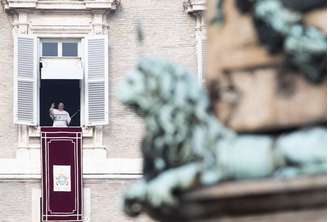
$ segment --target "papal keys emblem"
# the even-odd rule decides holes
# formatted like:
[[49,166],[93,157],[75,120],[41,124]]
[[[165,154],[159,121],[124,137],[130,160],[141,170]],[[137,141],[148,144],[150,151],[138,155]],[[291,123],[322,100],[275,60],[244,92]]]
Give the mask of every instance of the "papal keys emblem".
[[63,174],[59,174],[56,178],[56,185],[59,186],[67,186],[68,184],[68,180],[67,176],[66,176]]

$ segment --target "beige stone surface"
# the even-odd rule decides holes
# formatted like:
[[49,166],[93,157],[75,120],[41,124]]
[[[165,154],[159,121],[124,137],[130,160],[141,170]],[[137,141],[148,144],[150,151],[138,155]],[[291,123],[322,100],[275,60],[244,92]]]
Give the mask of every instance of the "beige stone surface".
[[[119,81],[123,78],[128,71],[132,69],[137,60],[137,57],[141,55],[149,55],[166,58],[170,60],[185,65],[195,74],[197,65],[195,39],[195,22],[194,18],[183,11],[183,0],[178,1],[174,0],[163,1],[149,0],[138,1],[130,0],[122,0],[120,8],[108,18],[110,26],[109,33],[110,53],[109,51],[110,67],[109,71],[110,79],[109,108],[110,112],[109,123],[104,129],[104,136],[103,141],[108,150],[108,157],[113,158],[135,158],[139,157],[138,145],[141,139],[143,130],[142,121],[131,112],[124,108],[117,100],[114,95]],[[2,10],[0,10],[0,126],[0,148],[1,146],[0,158],[14,158],[17,147],[18,134],[17,129],[13,122],[13,43],[11,22],[8,15]],[[141,23],[145,38],[144,46],[138,48],[136,42],[136,34],[135,30],[137,21]]]
[[[90,222],[129,222],[133,221],[140,222],[149,222],[154,221],[142,214],[139,218],[129,218],[124,215],[122,208],[123,193],[127,186],[132,184],[136,180],[85,180],[84,187],[90,189],[91,199],[91,218]],[[0,222],[40,222],[38,221],[32,221],[32,189],[40,189],[40,185],[39,180],[33,180],[29,181],[0,181]]]
[[13,123],[13,58],[13,40],[10,23],[11,24],[9,16],[0,8],[0,151],[0,158],[14,158],[16,150],[17,144],[17,131],[16,127]]
[[[285,128],[302,126],[313,123],[324,122],[326,119],[326,83],[318,84],[312,84],[305,80],[303,76],[298,73],[290,73],[280,68],[281,61],[283,57],[279,55],[272,56],[265,49],[259,45],[252,21],[250,16],[240,14],[236,8],[233,1],[225,1],[224,8],[225,23],[221,26],[215,25],[209,25],[208,31],[208,35],[209,46],[207,84],[217,84],[217,87],[211,87],[212,95],[219,95],[220,99],[213,101],[216,113],[220,120],[233,129],[244,132],[249,131],[272,130]],[[306,17],[306,23],[316,26],[326,31],[326,10],[320,10],[309,13]],[[208,21],[215,15],[215,1],[209,1],[209,8]]]
[[91,222],[99,222],[97,221],[106,222],[130,222],[134,221],[139,222],[149,222],[154,221],[147,216],[143,215],[136,218],[130,218],[124,215],[123,210],[123,193],[126,188],[130,185],[136,181],[134,180],[106,180],[102,181],[86,181],[85,187],[91,188]]
[[[139,144],[142,136],[143,128],[142,121],[118,102],[114,94],[119,81],[123,78],[127,72],[133,68],[139,55],[149,55],[166,58],[170,60],[187,66],[192,72],[196,73],[196,61],[195,22],[194,18],[183,11],[183,0],[168,0],[164,1],[152,0],[137,1],[133,0],[121,0],[121,7],[113,14],[109,16],[109,42],[110,46],[109,57],[109,90],[109,107],[110,113],[108,126],[104,126],[103,143],[108,149],[108,158],[139,158]],[[29,150],[34,152],[26,152],[21,159],[14,160],[17,149],[18,137],[18,129],[13,123],[13,40],[11,22],[8,15],[0,8],[0,165],[9,163],[17,167],[25,161],[30,161],[33,166],[38,160],[37,155],[38,137],[30,138],[29,144],[36,144],[35,149]],[[124,216],[121,203],[123,189],[135,180],[101,180],[86,180],[85,187],[91,188],[91,222],[114,222],[137,221],[147,222],[151,220],[145,216],[135,219],[131,219]],[[29,177],[25,182],[21,182],[23,175],[8,175],[16,179],[0,179],[0,222],[38,222],[32,220],[32,188],[40,188],[40,181]],[[135,28],[137,20],[141,22],[145,37],[144,46],[137,49]],[[67,13],[62,17],[52,13],[50,18],[38,22],[42,25],[49,25],[49,23],[63,22]],[[86,138],[85,143],[94,142],[94,138]],[[3,159],[14,158],[4,163]],[[23,169],[13,169],[18,171]],[[85,20],[80,23],[84,24]]]
[[32,196],[32,187],[38,187],[38,184],[35,182],[18,182],[0,181],[0,222],[31,222],[32,216],[31,200]]
[[[164,1],[150,0],[137,1],[133,0],[123,0],[119,9],[109,18],[110,28],[109,32],[110,54],[110,105],[109,110],[110,114],[109,125],[104,128],[104,144],[109,150],[108,157],[113,158],[134,158],[139,157],[139,145],[143,131],[142,121],[131,112],[122,106],[115,97],[115,89],[121,79],[125,76],[127,72],[133,68],[137,60],[138,55],[149,55],[166,58],[177,63],[183,64],[196,74],[197,59],[196,61],[195,23],[194,18],[188,15],[183,11],[182,0],[168,0]],[[137,48],[135,28],[138,21],[142,24],[145,39],[144,46]]]

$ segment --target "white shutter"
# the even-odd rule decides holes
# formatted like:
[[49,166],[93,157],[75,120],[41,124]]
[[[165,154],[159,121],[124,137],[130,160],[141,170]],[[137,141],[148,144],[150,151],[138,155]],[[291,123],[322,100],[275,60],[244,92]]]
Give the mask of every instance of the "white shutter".
[[208,47],[207,43],[208,45],[207,39],[208,38],[204,37],[202,39],[202,64],[203,62],[202,67],[202,69],[203,81],[207,73],[207,63],[208,59],[207,61],[208,51]]
[[108,123],[108,57],[108,39],[106,35],[91,35],[86,37],[85,42],[85,105],[86,109],[85,115],[86,125],[90,126],[95,125],[104,125]]
[[15,39],[14,46],[14,121],[16,124],[33,125],[37,125],[37,58],[37,46],[36,37],[29,35],[18,35],[13,39]]

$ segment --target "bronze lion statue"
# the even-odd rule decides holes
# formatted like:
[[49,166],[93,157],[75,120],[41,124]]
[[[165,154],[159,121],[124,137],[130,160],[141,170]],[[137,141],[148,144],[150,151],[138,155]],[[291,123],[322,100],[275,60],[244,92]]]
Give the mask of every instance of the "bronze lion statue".
[[[206,91],[196,77],[181,66],[161,59],[142,58],[136,68],[122,82],[119,88],[118,96],[121,102],[130,108],[144,120],[145,134],[141,146],[141,150],[143,157],[143,179],[131,187],[125,194],[125,210],[128,215],[135,216],[147,209],[159,209],[175,206],[179,203],[178,193],[187,191],[197,187],[212,185],[225,180],[236,179],[257,178],[271,176],[292,176],[302,174],[314,174],[326,171],[326,146],[323,140],[326,136],[326,131],[321,128],[308,129],[275,138],[269,135],[239,135],[224,126],[219,122],[210,109],[210,102]],[[313,151],[310,146],[316,146],[317,150]]]

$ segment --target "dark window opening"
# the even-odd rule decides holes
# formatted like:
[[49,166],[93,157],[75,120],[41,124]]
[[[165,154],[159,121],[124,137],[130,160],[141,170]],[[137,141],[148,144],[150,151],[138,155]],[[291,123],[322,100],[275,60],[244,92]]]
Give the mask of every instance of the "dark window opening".
[[81,126],[80,119],[80,80],[41,80],[40,95],[40,126],[52,126],[53,122],[49,115],[49,109],[52,102],[55,102],[57,108],[59,102],[63,102],[65,106],[64,108],[70,115],[72,119],[70,125],[71,126]]

